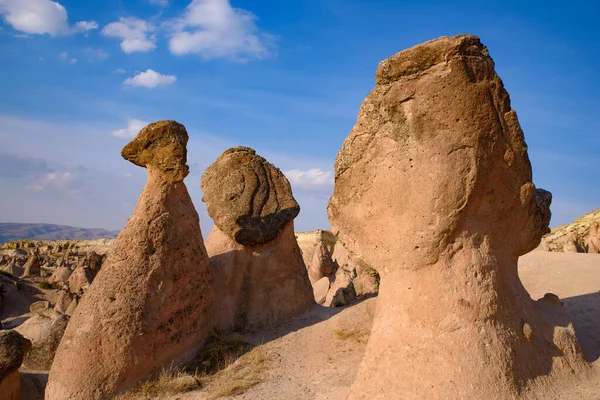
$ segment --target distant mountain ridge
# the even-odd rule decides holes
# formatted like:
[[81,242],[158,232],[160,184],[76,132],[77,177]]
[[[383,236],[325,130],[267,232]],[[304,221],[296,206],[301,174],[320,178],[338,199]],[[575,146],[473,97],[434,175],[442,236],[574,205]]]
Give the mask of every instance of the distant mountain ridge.
[[0,223],[0,245],[5,242],[24,239],[47,240],[76,239],[74,240],[94,240],[104,238],[117,238],[119,231],[111,231],[104,229],[97,229],[93,228],[89,229],[69,226],[38,223]]

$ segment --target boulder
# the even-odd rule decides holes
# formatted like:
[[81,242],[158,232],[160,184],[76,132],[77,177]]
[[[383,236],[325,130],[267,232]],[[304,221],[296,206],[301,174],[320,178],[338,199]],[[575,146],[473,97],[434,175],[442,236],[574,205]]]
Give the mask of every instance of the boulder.
[[48,282],[52,284],[66,284],[71,276],[72,272],[70,268],[66,266],[58,266],[50,277],[49,276]]
[[32,254],[27,261],[24,266],[24,272],[23,277],[34,276],[40,276],[41,272],[41,270],[40,265],[41,267],[40,257],[36,254]]
[[299,212],[299,207],[293,196],[289,182],[281,172],[249,148],[237,147],[226,151],[208,168],[202,177],[201,185],[208,210],[215,223],[206,243],[217,285],[219,326],[222,329],[265,326],[274,324],[278,321],[304,313],[314,305],[313,293],[303,259],[294,234],[293,219]]
[[5,400],[21,400],[21,383],[19,369],[27,352],[28,352],[32,344],[17,332],[10,330],[0,330],[0,399]]
[[381,280],[375,318],[365,353],[348,399],[422,398],[487,399],[545,398],[544,389],[576,382],[588,368],[571,322],[559,302],[532,300],[518,278],[517,258],[535,248],[548,230],[550,194],[535,188],[523,132],[486,47],[474,36],[462,35],[430,41],[399,53],[381,62],[376,74],[376,86],[363,102],[355,125],[335,160],[335,188],[327,209],[333,232],[349,251],[377,270]]
[[281,171],[268,162],[251,148],[243,147],[235,147],[224,152],[203,174],[201,186],[209,214],[219,229],[240,244],[250,246],[266,243],[276,238],[283,226],[290,222],[298,215],[300,208],[293,196],[290,184]]
[[121,151],[124,158],[148,169],[148,182],[131,217],[119,235],[109,256],[77,307],[63,337],[50,372],[46,395],[46,400],[91,399],[112,398],[137,386],[139,382],[157,374],[164,368],[175,368],[192,359],[214,326],[213,306],[214,294],[213,280],[200,229],[199,218],[183,181],[188,173],[186,145],[189,137],[184,126],[174,121],[161,121],[147,126]]
[[313,284],[313,293],[315,300],[316,304],[324,304],[328,294],[330,286],[330,279],[327,277],[323,277]]
[[23,366],[32,370],[49,370],[52,364],[57,349],[65,331],[69,317],[49,308],[49,302],[38,302],[31,305],[32,316],[16,328],[15,331],[19,332],[22,336],[31,341],[32,345],[31,349],[26,355],[23,362]]
[[353,278],[350,273],[340,267],[335,275],[333,282],[331,284],[325,300],[324,305],[328,307],[339,307],[347,305],[351,301],[356,299],[356,294],[353,283]]

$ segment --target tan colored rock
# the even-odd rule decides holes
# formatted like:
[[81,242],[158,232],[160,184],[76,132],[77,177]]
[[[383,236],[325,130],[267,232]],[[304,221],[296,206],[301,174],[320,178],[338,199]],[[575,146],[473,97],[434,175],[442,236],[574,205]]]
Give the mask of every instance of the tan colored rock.
[[584,215],[573,222],[569,224],[556,227],[548,234],[544,236],[538,250],[557,252],[563,252],[598,253],[600,245],[600,208]]
[[573,240],[567,240],[569,241],[565,241],[563,245],[563,252],[569,252],[576,253],[578,252],[578,248],[576,242]]
[[47,400],[90,399],[106,399],[133,388],[141,381],[159,372],[163,368],[180,365],[193,357],[214,325],[212,304],[214,299],[213,280],[200,229],[198,215],[182,180],[187,175],[186,154],[187,135],[184,126],[173,121],[162,121],[145,127],[133,141],[124,148],[123,155],[126,159],[148,168],[148,182],[128,223],[120,233],[108,258],[74,313],[59,347],[50,373],[46,394]]
[[237,147],[226,151],[203,173],[201,185],[208,211],[216,223],[205,243],[217,284],[219,327],[224,329],[273,325],[278,321],[304,313],[314,305],[313,293],[303,259],[294,234],[293,220],[300,210],[293,196],[290,184],[282,172],[249,148]]
[[219,293],[217,314],[220,328],[224,330],[234,328],[261,327],[275,324],[280,321],[302,314],[314,307],[313,291],[311,287],[307,272],[294,236],[293,222],[289,222],[274,240],[267,243],[248,247],[240,244],[214,226],[206,242],[206,246],[215,276],[216,292]]
[[41,267],[40,269],[41,264],[39,256],[36,253],[29,258],[24,266],[24,272],[23,277],[34,276],[40,276],[41,272]]
[[19,369],[27,352],[28,352],[32,344],[17,332],[10,330],[0,330],[0,399],[5,400],[21,400],[21,387]]
[[88,268],[82,265],[78,265],[68,278],[67,284],[70,292],[76,294],[83,294],[83,291],[88,289],[89,285],[92,283],[93,277],[92,271]]
[[316,304],[324,304],[328,294],[330,286],[330,281],[328,277],[323,277],[313,284],[313,293],[315,300]]
[[361,106],[356,124],[341,148],[335,163],[335,187],[328,209],[332,230],[351,252],[377,270],[381,279],[376,315],[364,358],[351,391],[349,399],[432,398],[484,399],[544,398],[553,385],[568,385],[580,380],[589,367],[583,356],[572,324],[558,301],[532,301],[517,276],[517,258],[535,248],[548,230],[550,193],[535,189],[523,134],[507,94],[484,45],[474,36],[460,35],[427,42],[397,54],[381,62],[376,74],[376,85]]
[[66,266],[60,266],[55,269],[55,270],[51,276],[49,277],[48,282],[52,284],[66,284],[71,276],[72,272],[70,268]]
[[313,256],[311,262],[308,266],[308,274],[312,285],[323,277],[333,277],[338,267],[335,265],[327,248],[322,241],[316,244],[313,252]]
[[283,227],[298,215],[300,208],[293,196],[290,184],[281,171],[261,157],[252,149],[245,147],[235,147],[224,152],[203,174],[201,186],[209,214],[218,228],[240,244],[248,246],[266,243],[274,239]]
[[42,313],[47,310],[50,309],[50,302],[48,301],[38,301],[30,305],[30,313],[34,314],[38,313]]
[[30,351],[28,351],[23,361],[23,366],[32,370],[49,370],[52,364],[57,349],[65,331],[69,318],[50,308],[47,302],[38,302],[31,305],[32,312],[32,316],[14,329],[31,342],[32,346]]
[[2,271],[12,275],[16,277],[20,277],[24,274],[25,270],[24,269],[13,262],[10,263],[2,267],[0,267],[0,271]]
[[344,306],[356,299],[356,294],[353,283],[353,277],[344,269],[340,268],[335,275],[333,282],[331,284],[325,300],[324,305],[328,307],[339,307]]

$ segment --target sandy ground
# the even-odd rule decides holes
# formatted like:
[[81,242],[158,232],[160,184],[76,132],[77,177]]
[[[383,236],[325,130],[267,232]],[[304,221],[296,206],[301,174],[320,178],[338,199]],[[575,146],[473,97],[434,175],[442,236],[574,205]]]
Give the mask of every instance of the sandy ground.
[[[345,398],[354,379],[365,348],[375,308],[376,298],[371,298],[345,308],[331,309],[317,306],[310,314],[287,323],[270,332],[260,332],[248,335],[245,339],[258,345],[268,361],[259,372],[263,382],[232,398],[251,400],[280,399],[295,399],[336,400]],[[587,357],[595,363],[596,369],[600,368],[600,255],[563,253],[552,253],[535,251],[520,259],[519,272],[524,285],[535,300],[550,292],[558,295],[574,320],[577,332]],[[577,400],[600,400],[600,380],[594,379],[575,388],[566,389],[546,399]],[[197,400],[215,398],[215,393],[209,382],[203,390],[177,395],[162,396],[163,399]],[[36,373],[36,386],[43,381],[44,376]]]

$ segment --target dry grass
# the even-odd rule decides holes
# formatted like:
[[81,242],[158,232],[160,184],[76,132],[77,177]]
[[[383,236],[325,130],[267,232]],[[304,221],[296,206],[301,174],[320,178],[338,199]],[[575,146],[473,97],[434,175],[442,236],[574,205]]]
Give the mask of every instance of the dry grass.
[[343,340],[353,340],[358,343],[362,343],[364,338],[367,334],[359,330],[354,330],[342,328],[336,328],[332,331],[338,339]]
[[211,334],[203,348],[199,352],[194,360],[187,367],[188,371],[193,371],[202,375],[211,375],[226,368],[233,363],[244,354],[251,350],[253,345],[242,340],[239,334],[234,334],[224,335],[216,330]]
[[269,359],[265,351],[262,346],[258,346],[242,356],[234,363],[227,368],[219,372],[210,378],[210,384],[208,388],[210,399],[215,399],[227,396],[233,396],[241,394],[245,392],[249,389],[263,382],[264,378],[264,372],[268,369]]
[[156,380],[143,382],[135,389],[119,397],[120,400],[148,399],[149,398],[170,396],[200,389],[202,386],[201,377],[195,374],[190,374],[183,369],[171,369],[164,369]]
[[118,398],[122,400],[135,400],[155,398],[171,398],[178,394],[198,390],[206,386],[207,393],[210,399],[214,399],[241,394],[247,390],[263,381],[263,374],[268,365],[268,359],[264,351],[260,346],[256,347],[242,340],[239,336],[234,334],[225,336],[215,331],[193,361],[184,368],[163,370],[157,379],[142,383],[135,389]]

